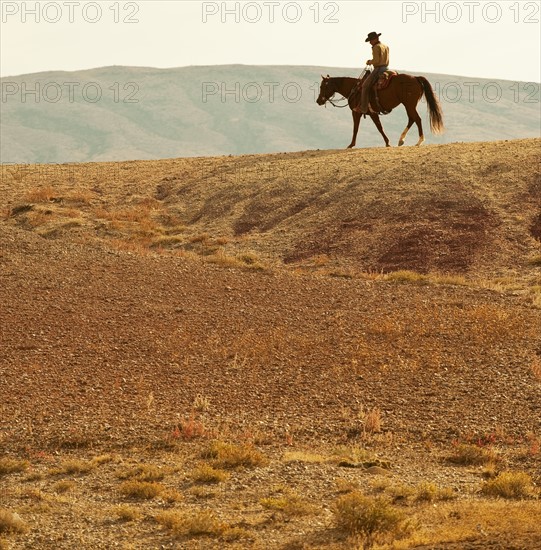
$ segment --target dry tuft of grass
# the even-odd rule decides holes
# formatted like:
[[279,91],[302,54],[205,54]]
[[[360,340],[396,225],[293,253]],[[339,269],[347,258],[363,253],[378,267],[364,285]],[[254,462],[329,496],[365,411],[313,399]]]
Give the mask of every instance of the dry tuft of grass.
[[357,480],[353,480],[342,478],[338,478],[336,481],[336,492],[340,494],[344,494],[349,493],[360,490],[360,484]]
[[150,244],[150,248],[174,249],[180,247],[184,242],[184,238],[174,235],[162,235],[154,238]]
[[28,530],[26,523],[22,520],[18,514],[5,509],[0,509],[0,534],[23,533]]
[[363,417],[363,425],[365,433],[372,434],[381,432],[382,423],[381,416],[381,411],[379,408],[375,407]]
[[7,457],[0,459],[0,477],[6,475],[13,473],[19,473],[27,470],[29,466],[29,462],[25,460],[15,459]]
[[165,487],[158,483],[133,480],[131,481],[127,481],[121,484],[119,488],[120,493],[126,497],[141,500],[149,500],[161,495],[164,491]]
[[202,464],[194,470],[191,476],[192,480],[197,483],[216,484],[224,481],[228,479],[229,475],[228,473],[222,470],[216,469],[211,466],[207,464]]
[[312,515],[317,512],[317,508],[312,504],[295,493],[290,493],[277,497],[270,497],[261,499],[260,504],[267,509],[281,512],[286,518]]
[[479,465],[497,462],[498,457],[495,451],[489,447],[483,447],[471,444],[457,444],[448,459],[451,463],[459,465]]
[[284,453],[283,460],[285,462],[299,462],[315,464],[319,464],[327,462],[330,459],[320,454],[302,451],[292,451]]
[[197,394],[194,400],[193,405],[193,409],[198,412],[205,412],[209,410],[210,406],[210,398],[207,397],[201,394]]
[[369,468],[373,466],[378,466],[386,469],[390,469],[391,465],[389,461],[380,459],[371,451],[356,445],[351,446],[341,446],[335,449],[332,460],[342,467],[359,468]]
[[166,511],[156,515],[155,520],[160,524],[172,531],[175,536],[182,537],[211,536],[220,536],[228,526],[218,520],[211,510],[199,510],[179,511]]
[[223,250],[219,250],[214,254],[208,255],[206,259],[209,263],[215,264],[224,267],[237,267],[255,270],[264,270],[267,268],[254,253],[244,253],[234,256],[227,255]]
[[385,280],[401,283],[412,283],[421,285],[425,285],[429,283],[429,277],[416,272],[405,270],[398,270],[400,271],[391,272],[385,276]]
[[75,459],[70,459],[65,461],[58,467],[53,469],[49,472],[51,475],[68,474],[86,474],[93,470],[97,465],[91,461],[87,461]]
[[121,522],[131,522],[139,520],[142,516],[142,513],[138,509],[128,505],[119,505],[114,508],[113,511],[114,516]]
[[37,187],[31,189],[25,194],[24,199],[25,201],[33,203],[41,203],[50,202],[56,199],[58,199],[59,195],[52,186],[48,185],[49,186]]
[[217,468],[230,469],[234,469],[242,467],[255,467],[267,464],[267,458],[252,445],[248,444],[243,444],[239,445],[227,443],[220,441],[214,441],[203,453],[203,458],[212,459],[213,466]]
[[451,488],[442,488],[431,482],[427,482],[417,486],[415,493],[415,500],[418,502],[433,502],[443,500],[454,500],[457,496]]
[[524,472],[518,472],[509,471],[501,473],[493,479],[489,480],[482,486],[481,491],[484,495],[495,497],[499,497],[507,499],[519,499],[532,498],[536,496],[537,492],[530,475]]
[[105,454],[103,455],[99,455],[92,458],[91,463],[97,466],[104,464],[110,463],[116,460],[115,456],[114,456],[110,454]]
[[150,482],[161,481],[164,477],[166,472],[164,470],[153,465],[139,464],[139,465],[123,469],[117,472],[117,477],[120,479],[134,479],[140,481],[145,481]]
[[355,491],[340,497],[333,505],[334,520],[336,527],[351,535],[359,535],[364,538],[364,549],[372,547],[378,536],[389,533],[397,532],[403,519],[402,513],[391,505],[388,500],[382,497],[368,497],[359,492]]

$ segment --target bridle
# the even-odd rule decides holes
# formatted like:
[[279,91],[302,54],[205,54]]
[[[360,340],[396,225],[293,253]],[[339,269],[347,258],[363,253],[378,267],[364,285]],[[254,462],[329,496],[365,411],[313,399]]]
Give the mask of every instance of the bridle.
[[[337,92],[335,90],[333,93],[329,98],[325,97],[324,100],[325,98],[324,106],[326,107],[328,101],[333,107],[342,108],[347,107],[349,103],[349,98],[351,94],[356,87],[356,86],[351,89],[352,90],[350,94],[347,98],[344,97],[338,101],[344,100],[347,102],[343,105],[337,105],[334,101],[333,99]],[[327,78],[326,83],[331,79]]]
[[[370,68],[367,64],[357,79],[360,81],[354,86],[353,86],[351,91],[347,98],[343,97],[344,98],[337,100],[340,101],[344,100],[346,104],[340,105],[335,104],[333,99],[337,92],[336,91],[329,97],[325,99],[325,104],[324,102],[325,108],[328,101],[333,107],[342,108],[349,106],[349,100],[353,93],[358,89],[360,82],[367,72],[370,72]],[[330,79],[328,78],[325,80],[327,81]]]

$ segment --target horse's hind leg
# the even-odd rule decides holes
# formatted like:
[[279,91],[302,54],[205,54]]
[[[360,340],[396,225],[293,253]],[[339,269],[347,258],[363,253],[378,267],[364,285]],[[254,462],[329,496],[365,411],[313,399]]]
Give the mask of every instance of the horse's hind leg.
[[419,139],[415,146],[420,146],[425,140],[423,133],[422,124],[422,120],[415,107],[411,107],[413,108],[407,109],[407,113],[409,118],[409,123],[408,130],[415,121],[418,128],[419,134]]
[[410,116],[408,114],[408,124],[405,129],[401,135],[399,139],[398,146],[402,146],[404,145],[406,136],[409,130],[413,124],[414,123],[414,119]]
[[370,113],[370,116],[383,138],[387,147],[391,147],[389,139],[385,133],[379,117],[378,114],[374,113]]

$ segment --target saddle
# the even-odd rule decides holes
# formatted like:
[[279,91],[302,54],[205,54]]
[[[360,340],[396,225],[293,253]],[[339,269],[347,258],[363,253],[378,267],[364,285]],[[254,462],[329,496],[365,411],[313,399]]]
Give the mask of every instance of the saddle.
[[[389,85],[392,79],[400,73],[393,70],[387,70],[382,73],[376,83],[371,88],[369,95],[369,108],[373,113],[377,113],[379,115],[384,115],[388,114],[393,110],[386,111],[381,107],[378,95],[378,91],[386,89]],[[365,74],[355,87],[351,95],[355,98],[354,103],[358,103],[360,100],[360,89],[363,83],[369,74]]]
[[385,90],[389,85],[394,77],[398,75],[399,74],[395,71],[385,71],[379,75],[378,81],[376,83],[376,87],[375,85],[376,90]]

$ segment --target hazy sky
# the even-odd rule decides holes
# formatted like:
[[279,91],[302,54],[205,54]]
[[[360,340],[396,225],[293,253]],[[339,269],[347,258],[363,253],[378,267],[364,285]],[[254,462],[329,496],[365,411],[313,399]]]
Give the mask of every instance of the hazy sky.
[[392,67],[421,74],[425,72],[539,82],[541,68],[541,1],[468,1],[464,2],[430,1],[305,1],[213,2],[170,0],[88,2],[84,1],[0,1],[2,9],[1,44],[1,76],[11,76],[41,71],[86,69],[110,65],[165,67],[223,64],[259,64],[318,65],[330,67],[359,67],[359,73],[372,52],[365,39],[370,30],[382,33],[381,40],[390,47]]

